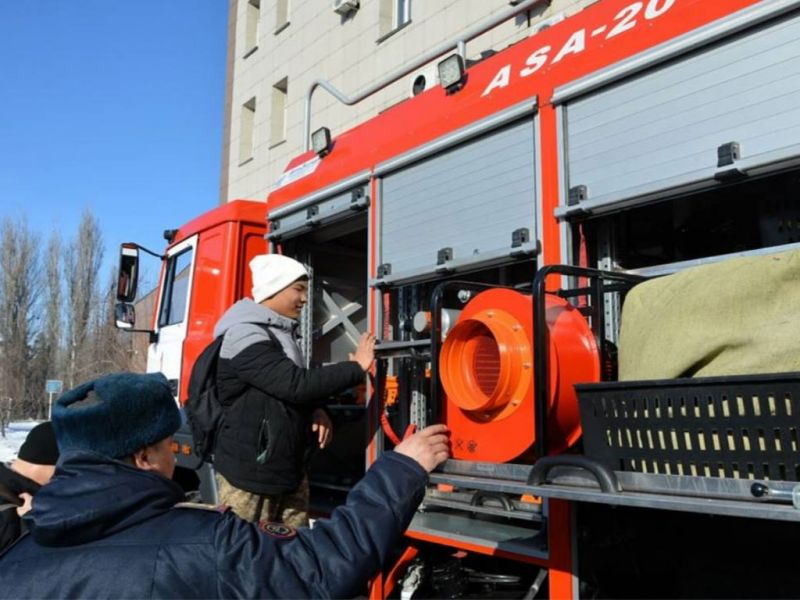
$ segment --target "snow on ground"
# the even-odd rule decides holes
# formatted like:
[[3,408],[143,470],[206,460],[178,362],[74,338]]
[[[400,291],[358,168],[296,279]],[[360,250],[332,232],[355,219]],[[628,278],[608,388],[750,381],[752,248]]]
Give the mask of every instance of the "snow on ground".
[[16,456],[19,448],[24,441],[28,433],[34,426],[38,424],[38,421],[19,421],[17,422],[12,422],[7,426],[5,438],[0,434],[0,463],[7,463],[13,460]]

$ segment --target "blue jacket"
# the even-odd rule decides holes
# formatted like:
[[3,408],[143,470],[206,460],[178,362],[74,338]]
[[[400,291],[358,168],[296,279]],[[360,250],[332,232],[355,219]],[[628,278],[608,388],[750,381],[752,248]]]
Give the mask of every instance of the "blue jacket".
[[168,597],[191,598],[300,598],[351,597],[363,591],[365,582],[377,572],[395,550],[423,495],[427,474],[414,460],[393,452],[385,453],[350,492],[346,504],[336,509],[329,519],[318,520],[314,528],[293,530],[244,522],[230,512],[175,505],[183,498],[179,486],[152,472],[146,472],[92,453],[64,452],[53,480],[36,495],[33,510],[25,517],[31,531],[0,556],[0,597],[7,598],[163,598]]

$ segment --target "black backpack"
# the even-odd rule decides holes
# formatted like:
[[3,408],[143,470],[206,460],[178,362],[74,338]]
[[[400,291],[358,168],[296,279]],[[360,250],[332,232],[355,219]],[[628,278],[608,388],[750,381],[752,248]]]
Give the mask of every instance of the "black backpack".
[[[214,339],[200,354],[193,365],[190,376],[187,401],[184,408],[191,429],[194,445],[194,453],[206,462],[212,462],[214,450],[216,445],[216,437],[222,422],[224,410],[219,400],[219,395],[217,387],[217,367],[219,355],[224,338],[224,334]],[[273,333],[267,325],[258,323],[266,331],[272,341],[279,344]]]
[[188,398],[184,408],[192,432],[194,453],[207,462],[211,462],[215,445],[216,435],[223,416],[223,408],[219,401],[218,392],[216,382],[218,360],[224,336],[220,335],[211,342],[200,354],[193,365],[189,381]]

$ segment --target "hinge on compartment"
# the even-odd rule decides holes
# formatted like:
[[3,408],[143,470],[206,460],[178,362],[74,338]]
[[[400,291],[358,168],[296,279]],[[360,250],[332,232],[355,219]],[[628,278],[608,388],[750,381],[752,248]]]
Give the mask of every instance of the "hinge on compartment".
[[588,197],[588,189],[586,185],[578,185],[569,189],[567,204],[569,206],[574,206],[587,199]]
[[315,226],[319,224],[315,218],[319,212],[319,205],[313,205],[315,206],[308,207],[306,211],[306,222],[310,225]]
[[738,142],[731,142],[721,145],[717,148],[718,160],[717,167],[722,167],[730,165],[740,158],[740,146]]
[[356,211],[361,210],[369,206],[369,198],[365,196],[364,188],[359,187],[352,190],[351,194],[350,205],[350,209]]
[[530,241],[530,234],[529,229],[525,228],[520,228],[512,232],[512,241],[511,248],[517,248]]
[[[741,156],[741,149],[738,142],[731,142],[721,145],[717,148],[718,160],[717,167],[729,167],[735,163]],[[746,173],[742,171],[734,166],[721,171],[716,172],[714,176],[715,180],[722,182],[729,182],[738,180],[746,177]]]

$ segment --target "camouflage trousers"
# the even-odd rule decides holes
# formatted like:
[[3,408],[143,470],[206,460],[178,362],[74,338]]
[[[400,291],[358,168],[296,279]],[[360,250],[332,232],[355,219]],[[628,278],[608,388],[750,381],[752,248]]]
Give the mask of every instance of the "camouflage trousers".
[[218,473],[215,474],[218,490],[219,502],[230,507],[237,516],[248,521],[257,523],[261,521],[274,522],[279,522],[292,527],[303,527],[308,526],[309,485],[307,476],[304,477],[298,489],[292,493],[269,495],[261,495],[248,492],[235,487]]

